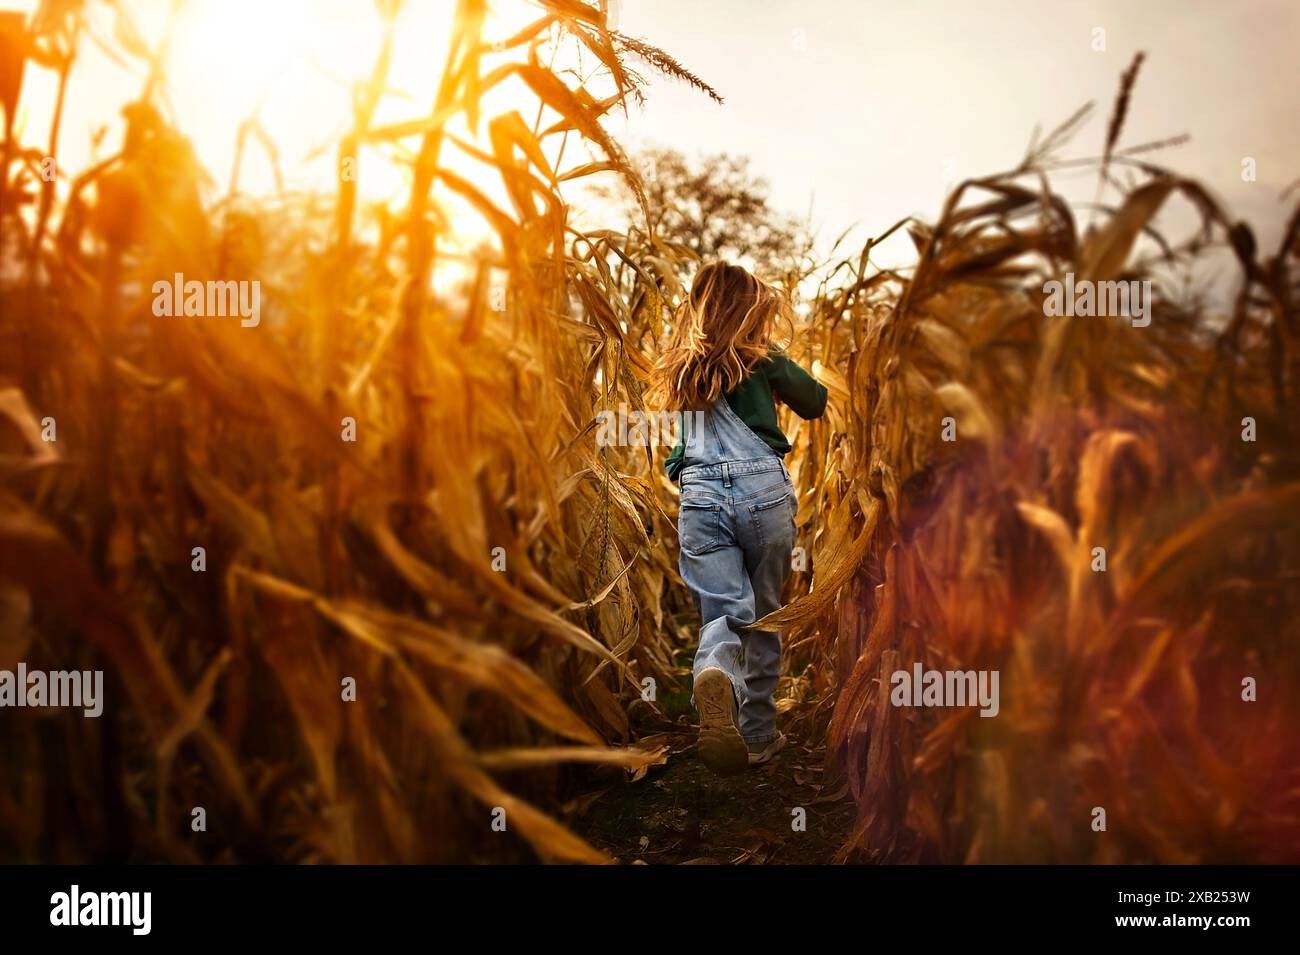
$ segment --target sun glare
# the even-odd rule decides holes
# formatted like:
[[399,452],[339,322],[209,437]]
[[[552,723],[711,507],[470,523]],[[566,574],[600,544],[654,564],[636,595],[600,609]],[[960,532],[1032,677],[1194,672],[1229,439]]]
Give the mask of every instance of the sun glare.
[[[255,139],[247,139],[238,165],[237,191],[255,197],[273,196],[281,183],[290,192],[334,193],[338,189],[337,146],[352,124],[354,95],[371,74],[383,41],[384,22],[370,0],[189,0],[175,15],[163,80],[164,106],[172,123],[189,140],[219,195],[229,188],[243,123],[256,119],[274,152]],[[118,36],[117,9],[128,17],[138,52],[110,59],[95,44],[83,44],[83,56],[100,74],[91,83],[75,72],[65,115],[64,158],[73,167],[104,157],[86,115],[108,116],[121,123],[117,105],[137,95],[148,67],[145,57],[158,47],[167,31],[171,5],[152,0],[124,0],[120,8],[98,6],[91,11],[98,36]],[[454,5],[439,0],[403,3],[398,15],[384,93],[372,119],[372,128],[415,121],[430,116],[447,54]],[[548,110],[539,115],[537,96],[516,75],[482,94],[478,131],[469,131],[463,115],[451,119],[439,162],[467,180],[510,217],[516,215],[497,169],[466,154],[456,141],[473,141],[486,150],[489,124],[494,117],[516,110],[528,127],[551,125],[557,115]],[[419,147],[419,136],[362,144],[357,181],[361,210],[377,204],[398,212],[409,200],[412,158]],[[505,51],[490,49],[546,14],[544,10],[524,0],[492,0],[483,30],[484,75],[502,63],[525,56],[524,47]],[[443,248],[468,250],[493,239],[494,231],[481,212],[438,181],[432,189],[434,204],[446,223]],[[543,49],[541,58],[570,84],[579,75],[594,96],[610,93],[594,75],[600,64],[563,43]],[[57,75],[49,70],[30,70],[18,127],[39,126],[54,108]],[[568,137],[562,157],[566,169],[599,158],[579,137]],[[559,136],[544,141],[550,162],[559,160]],[[584,207],[573,206],[569,212],[580,219]]]
[[[236,135],[240,124],[254,115],[275,143],[284,179],[289,188],[333,189],[335,144],[345,131],[354,88],[368,77],[382,41],[382,23],[373,4],[330,0],[194,0],[179,14],[169,62],[168,83],[178,122],[218,181],[224,182],[233,162]],[[438,3],[406,4],[399,15],[386,90],[374,117],[374,126],[401,122],[427,115],[433,103],[450,27],[450,5]],[[363,149],[358,185],[363,201],[388,203],[404,201],[410,182],[403,160],[418,144],[412,140]],[[492,3],[484,35],[488,42],[504,39],[538,18],[544,12],[530,3]],[[536,99],[518,80],[508,80],[484,97],[484,119],[518,108],[531,126],[536,117]],[[490,236],[491,231],[482,216],[452,196],[441,197],[453,234],[466,245]],[[252,193],[270,193],[276,180],[265,154],[249,149],[241,164],[239,188]],[[460,163],[453,145],[446,146],[448,162],[495,201],[507,204],[496,172],[473,160]]]
[[311,5],[307,0],[194,0],[180,14],[170,65],[174,74],[194,73],[215,81],[210,88],[210,94],[250,113],[271,91],[288,66],[303,56],[311,22]]

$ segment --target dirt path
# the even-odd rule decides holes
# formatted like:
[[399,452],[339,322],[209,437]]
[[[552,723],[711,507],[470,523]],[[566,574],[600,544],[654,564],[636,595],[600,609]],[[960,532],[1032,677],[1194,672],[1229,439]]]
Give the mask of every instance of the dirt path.
[[573,815],[568,823],[588,841],[624,863],[669,864],[811,864],[831,862],[853,824],[854,806],[848,795],[832,800],[822,793],[822,752],[793,737],[772,763],[731,778],[718,778],[695,755],[693,734],[683,731],[666,764],[652,769],[640,780],[615,784]]

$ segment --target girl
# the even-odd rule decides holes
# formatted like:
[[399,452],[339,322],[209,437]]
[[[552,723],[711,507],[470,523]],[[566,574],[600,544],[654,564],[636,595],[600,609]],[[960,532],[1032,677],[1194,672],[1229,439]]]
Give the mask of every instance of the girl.
[[675,447],[666,464],[671,478],[680,482],[680,571],[700,613],[702,626],[693,668],[693,701],[701,720],[699,752],[703,762],[722,775],[767,762],[785,745],[785,736],[777,731],[774,692],[780,675],[780,634],[745,629],[780,606],[782,589],[791,569],[797,500],[783,457],[791,448],[777,421],[775,401],[779,399],[807,420],[823,415],[828,390],[772,345],[777,319],[789,320],[783,296],[741,267],[722,262],[703,266],[696,277],[669,346],[656,368],[655,385],[665,408],[705,414],[684,414],[685,440]]

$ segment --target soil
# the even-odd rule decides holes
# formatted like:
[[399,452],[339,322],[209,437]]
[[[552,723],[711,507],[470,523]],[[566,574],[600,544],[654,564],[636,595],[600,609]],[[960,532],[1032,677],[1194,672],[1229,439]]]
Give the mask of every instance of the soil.
[[[656,864],[815,864],[831,862],[852,826],[855,811],[850,797],[819,802],[820,754],[803,747],[802,741],[791,739],[785,750],[770,763],[734,777],[717,777],[695,757],[694,748],[670,757],[666,765],[651,770],[644,779],[613,786],[570,823],[580,835],[621,862]],[[804,831],[798,831],[799,808],[803,808]]]
[[687,691],[685,699],[667,699],[665,708],[674,721],[663,737],[670,751],[666,764],[653,767],[639,780],[618,782],[571,805],[572,812],[566,823],[585,839],[620,862],[635,864],[820,864],[832,862],[852,828],[856,811],[851,797],[845,792],[829,793],[822,788],[824,749],[783,723],[788,745],[769,763],[731,777],[718,777],[696,757],[694,722]]

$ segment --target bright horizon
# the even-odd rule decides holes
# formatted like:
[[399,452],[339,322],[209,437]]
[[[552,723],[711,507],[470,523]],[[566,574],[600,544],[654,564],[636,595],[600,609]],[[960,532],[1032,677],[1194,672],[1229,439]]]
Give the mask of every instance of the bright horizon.
[[[1092,99],[1095,114],[1064,152],[1070,157],[1099,156],[1120,75],[1139,48],[1147,53],[1120,144],[1122,148],[1188,133],[1191,141],[1148,157],[1205,184],[1235,216],[1249,221],[1266,251],[1278,242],[1286,208],[1278,196],[1299,176],[1300,126],[1280,120],[1300,114],[1290,39],[1300,34],[1300,5],[1264,0],[1228,6],[1210,0],[1052,4],[1005,0],[976,4],[749,0],[743,2],[621,1],[614,12],[618,29],[662,47],[724,95],[723,107],[680,82],[640,69],[649,81],[645,106],[607,116],[607,127],[630,150],[651,145],[680,149],[691,157],[723,152],[750,156],[752,171],[768,182],[774,207],[812,222],[823,253],[841,231],[853,229],[841,251],[848,254],[907,214],[933,220],[952,183],[1017,165],[1036,125],[1047,131]],[[295,0],[194,0],[182,15],[167,79],[174,116],[223,194],[229,177],[237,127],[256,107],[279,148],[288,188],[331,189],[333,147],[345,121],[350,85],[368,73],[380,41],[379,19],[371,3]],[[86,41],[69,86],[59,154],[68,169],[86,167],[96,121],[114,116],[106,142],[111,149],[121,134],[120,106],[135,97],[143,74],[137,61],[125,68]],[[383,123],[427,114],[443,56],[450,0],[407,0],[395,52],[391,85],[409,97],[386,96],[378,117]],[[27,141],[43,142],[56,84],[52,71],[28,66],[21,117]],[[396,166],[363,159],[363,194],[369,201],[403,197],[407,179]],[[503,36],[537,16],[537,7],[510,0],[494,0],[491,35]],[[275,180],[260,149],[249,146],[240,187],[255,194],[272,192]],[[151,45],[169,4],[165,0],[128,1]],[[900,232],[873,257],[877,264],[900,265],[912,261],[911,243]],[[1054,182],[1075,203],[1092,200],[1096,176],[1089,172]],[[1193,222],[1184,204],[1160,222],[1183,231]],[[1254,159],[1257,180],[1242,181],[1243,160]],[[1105,51],[1095,51],[1098,27],[1105,30]],[[0,5],[30,9],[30,1]]]

